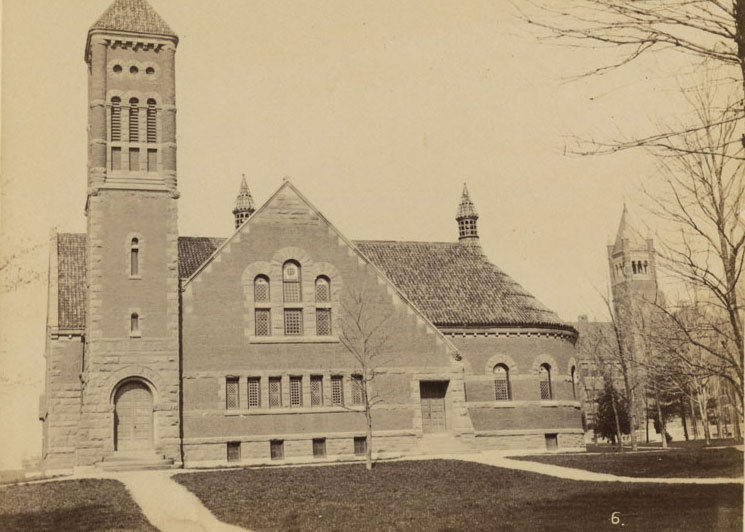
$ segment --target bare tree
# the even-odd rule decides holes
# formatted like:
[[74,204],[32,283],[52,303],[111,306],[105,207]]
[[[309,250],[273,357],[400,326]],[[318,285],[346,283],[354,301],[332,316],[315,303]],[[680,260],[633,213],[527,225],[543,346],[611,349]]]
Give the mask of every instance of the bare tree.
[[389,332],[388,328],[391,314],[384,305],[376,301],[371,290],[364,286],[360,288],[355,287],[348,289],[342,300],[341,330],[340,341],[353,356],[357,365],[358,375],[353,378],[352,386],[357,388],[356,392],[360,393],[365,412],[366,424],[366,469],[372,470],[373,420],[373,408],[383,400],[374,390],[374,382],[379,373],[380,368],[388,361]]
[[743,395],[743,363],[745,356],[743,341],[744,310],[742,298],[743,269],[745,265],[745,224],[739,217],[745,206],[745,149],[734,141],[738,131],[737,123],[717,123],[713,121],[712,103],[707,93],[699,91],[693,101],[700,126],[697,132],[677,139],[678,150],[660,160],[663,190],[648,193],[653,213],[675,230],[669,238],[658,237],[663,267],[684,284],[695,301],[697,318],[692,326],[685,318],[691,311],[680,312],[657,305],[667,315],[670,326],[677,328],[692,345],[708,353],[707,361],[715,375],[731,382],[742,405]]
[[[610,59],[603,65],[589,70],[578,77],[601,74],[624,66],[645,55],[666,50],[687,54],[699,69],[704,64],[712,65],[723,75],[719,82],[729,86],[732,94],[737,95],[733,106],[719,116],[713,118],[712,124],[723,124],[741,120],[745,115],[745,0],[575,0],[568,2],[546,2],[538,0],[531,4],[540,9],[539,14],[534,17],[524,13],[523,17],[531,24],[547,31],[549,36],[561,43],[574,47],[597,48]],[[593,142],[593,149],[579,149],[578,154],[604,153],[642,146],[673,148],[667,140],[694,133],[697,129],[681,128],[626,141]],[[745,134],[740,140],[745,146]]]
[[616,437],[619,448],[623,452],[623,443],[621,425],[617,402],[618,392],[615,385],[617,378],[618,370],[615,351],[617,346],[614,333],[608,328],[606,322],[584,326],[580,332],[578,347],[581,358],[588,361],[593,368],[592,372],[580,370],[580,382],[592,406],[593,422],[594,422],[593,433],[594,443],[597,444],[597,428],[599,412],[596,407],[596,401],[604,395],[608,395],[610,399],[613,413]]

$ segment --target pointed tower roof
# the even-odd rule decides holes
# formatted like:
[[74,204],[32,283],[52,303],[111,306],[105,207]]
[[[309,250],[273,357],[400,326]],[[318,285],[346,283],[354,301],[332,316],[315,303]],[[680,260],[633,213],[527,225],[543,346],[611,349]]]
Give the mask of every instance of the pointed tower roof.
[[466,183],[464,183],[461,200],[458,209],[456,216],[456,220],[469,217],[472,218],[478,218],[478,215],[469,194]]
[[243,174],[239,192],[236,198],[233,214],[243,211],[255,211],[255,205],[245,177]]
[[109,30],[122,32],[159,35],[177,38],[175,33],[146,0],[115,0],[101,16],[91,27],[89,31],[100,30]]
[[622,250],[624,240],[628,240],[632,247],[639,247],[646,248],[647,244],[647,240],[635,227],[631,216],[625,203],[617,233],[613,249],[614,253]]

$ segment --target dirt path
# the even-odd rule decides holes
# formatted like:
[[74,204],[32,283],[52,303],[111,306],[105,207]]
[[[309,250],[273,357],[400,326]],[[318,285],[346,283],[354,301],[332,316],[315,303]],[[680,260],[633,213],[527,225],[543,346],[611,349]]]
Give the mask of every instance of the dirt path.
[[187,489],[170,478],[172,471],[142,471],[112,474],[110,478],[114,478],[124,484],[151,524],[163,532],[251,532],[243,528],[221,522],[202,504],[200,500]]
[[471,461],[493,466],[542,474],[565,479],[582,481],[603,482],[647,483],[668,484],[742,484],[744,479],[723,477],[709,478],[654,478],[619,476],[610,474],[593,472],[579,469],[534,462],[518,460],[512,460],[502,454],[484,452],[479,454],[467,455],[454,455],[447,458]]

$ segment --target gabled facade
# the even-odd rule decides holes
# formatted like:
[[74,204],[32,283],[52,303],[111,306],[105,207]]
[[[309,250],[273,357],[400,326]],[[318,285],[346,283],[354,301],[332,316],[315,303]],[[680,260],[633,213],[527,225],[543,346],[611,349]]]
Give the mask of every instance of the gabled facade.
[[39,414],[44,423],[44,461],[49,470],[93,465],[133,456],[175,465],[350,458],[364,451],[365,418],[358,386],[360,367],[343,342],[350,301],[362,301],[370,321],[385,323],[383,345],[372,390],[378,401],[373,412],[374,454],[388,456],[488,449],[578,447],[583,442],[574,381],[576,332],[484,257],[479,244],[475,207],[465,186],[458,212],[458,242],[348,241],[288,180],[257,210],[244,177],[233,212],[236,230],[228,239],[177,237],[177,203],[174,54],[179,39],[145,0],[116,0],[89,31],[85,57],[89,67],[89,163],[86,234],[51,235],[46,390]]

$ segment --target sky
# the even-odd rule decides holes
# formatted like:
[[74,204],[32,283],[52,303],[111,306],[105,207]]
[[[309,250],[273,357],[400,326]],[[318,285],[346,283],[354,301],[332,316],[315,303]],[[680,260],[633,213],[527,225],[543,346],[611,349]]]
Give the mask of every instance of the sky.
[[[589,158],[571,155],[574,139],[617,139],[650,133],[681,106],[680,77],[691,75],[678,55],[656,54],[603,76],[571,80],[579,74],[612,61],[607,52],[557,46],[520,18],[512,3],[489,0],[315,0],[149,0],[180,37],[177,55],[179,226],[181,236],[227,236],[233,228],[232,206],[244,173],[259,205],[288,177],[350,239],[454,241],[457,237],[456,211],[464,181],[478,210],[480,242],[487,256],[565,320],[574,321],[580,313],[603,318],[602,294],[607,283],[606,244],[615,234],[625,201],[641,227],[654,231],[654,220],[644,211],[642,187],[658,175],[654,160],[642,150]],[[43,380],[49,230],[85,232],[87,68],[82,57],[87,31],[111,0],[4,0],[2,6],[2,172],[0,210],[0,258],[12,259],[0,289],[0,469],[40,452],[40,424],[36,417]]]

